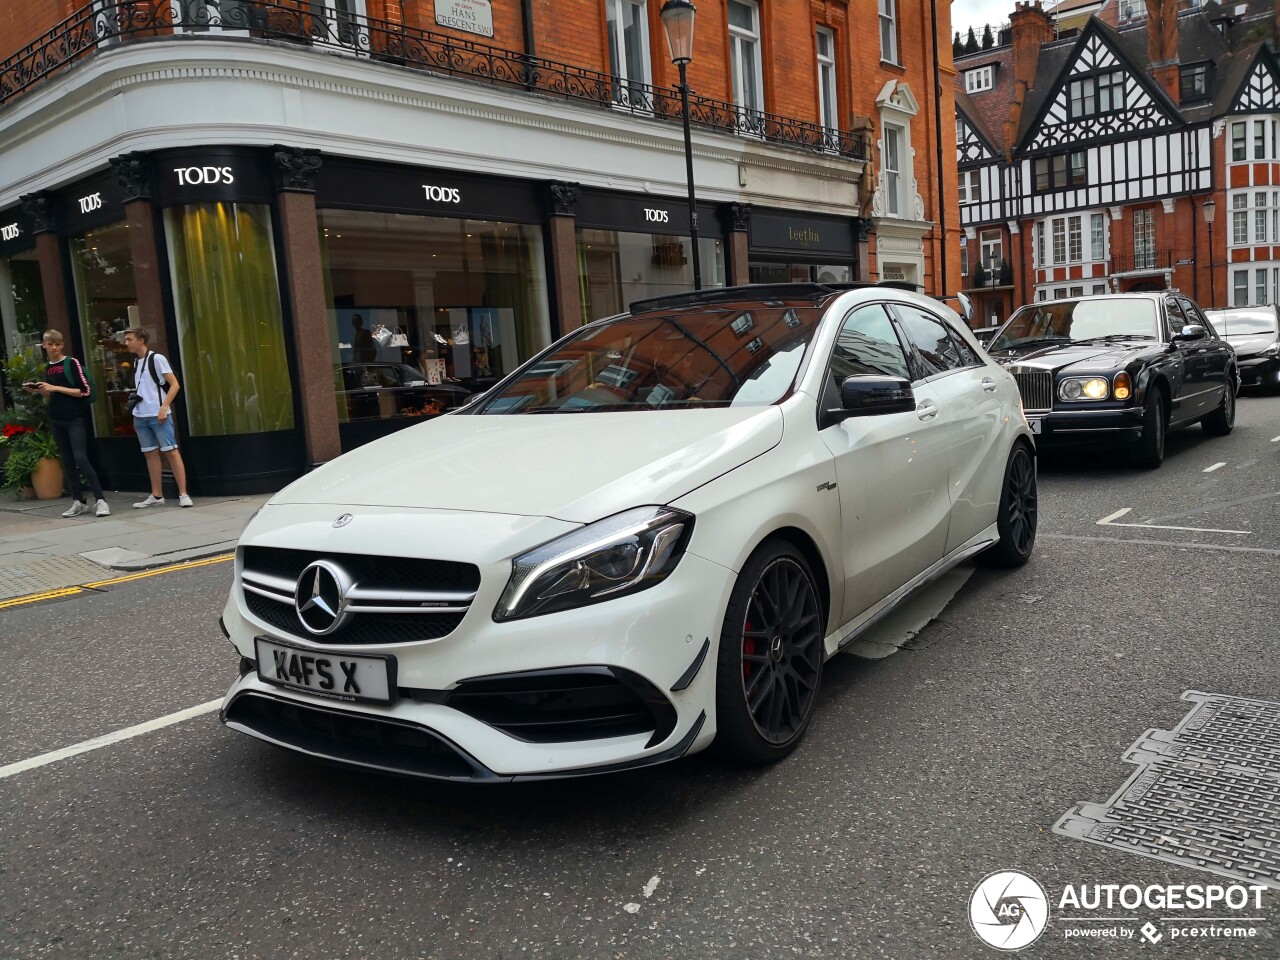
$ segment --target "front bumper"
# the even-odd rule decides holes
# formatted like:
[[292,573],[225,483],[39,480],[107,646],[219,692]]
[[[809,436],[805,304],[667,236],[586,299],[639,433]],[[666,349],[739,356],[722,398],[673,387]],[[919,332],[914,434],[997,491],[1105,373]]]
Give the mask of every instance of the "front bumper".
[[1241,388],[1258,387],[1264,387],[1273,388],[1280,387],[1280,357],[1259,357],[1238,360],[1237,366]]
[[1143,410],[1139,407],[1096,410],[1056,410],[1046,413],[1028,413],[1027,418],[1036,436],[1037,443],[1045,446],[1078,443],[1130,442],[1139,439],[1142,430]]
[[[705,747],[714,736],[714,658],[723,615],[735,577],[731,570],[687,552],[670,578],[649,590],[583,608],[498,624],[490,616],[510,570],[509,563],[482,567],[482,582],[471,608],[451,633],[431,641],[345,646],[313,643],[254,616],[238,587],[232,589],[222,620],[242,659],[242,673],[227,693],[220,716],[229,727],[284,748],[341,764],[414,777],[487,782],[594,774],[663,762]],[[396,693],[390,703],[342,702],[263,681],[253,665],[255,635],[267,637],[328,656],[394,656]]]

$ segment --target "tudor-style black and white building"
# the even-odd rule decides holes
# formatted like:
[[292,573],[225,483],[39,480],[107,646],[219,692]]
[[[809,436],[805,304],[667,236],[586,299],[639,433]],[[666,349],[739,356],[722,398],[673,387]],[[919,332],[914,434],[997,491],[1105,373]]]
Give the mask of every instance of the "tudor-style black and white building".
[[[1179,288],[1209,306],[1280,301],[1280,70],[1272,50],[1277,36],[1275,0],[1221,8],[1213,1],[1196,7],[1183,0],[1177,16],[1165,19],[1177,36],[1162,36],[1155,20],[1119,21],[1112,2],[1078,28],[1058,36],[1051,15],[1036,3],[1017,6],[1005,45],[957,60],[956,103],[960,220],[965,232],[964,286],[978,299],[983,322],[1002,319],[1022,302],[1061,296],[1141,289]],[[968,75],[979,70],[985,83],[969,83]]]

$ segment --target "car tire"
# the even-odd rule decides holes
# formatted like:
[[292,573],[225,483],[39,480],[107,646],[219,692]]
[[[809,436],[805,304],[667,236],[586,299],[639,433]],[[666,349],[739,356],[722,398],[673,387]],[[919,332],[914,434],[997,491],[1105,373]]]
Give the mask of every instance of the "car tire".
[[743,566],[728,602],[718,650],[716,688],[716,752],[740,764],[761,765],[778,761],[791,753],[803,738],[814,712],[825,658],[825,616],[815,578],[806,559],[793,545],[779,539],[763,543]]
[[1132,460],[1135,466],[1145,469],[1155,469],[1161,467],[1165,454],[1165,442],[1167,434],[1167,417],[1163,400],[1163,391],[1158,387],[1153,386],[1148,390],[1144,410],[1142,433],[1132,451]]
[[1227,436],[1233,431],[1236,413],[1236,400],[1235,391],[1231,385],[1234,381],[1234,371],[1229,371],[1228,386],[1224,391],[1222,400],[1218,408],[1202,420],[1203,431],[1213,436]]
[[998,542],[978,555],[976,561],[984,566],[1010,568],[1021,566],[1029,560],[1035,545],[1038,516],[1038,486],[1035,459],[1026,443],[1018,442],[1010,453],[1003,479],[997,515]]

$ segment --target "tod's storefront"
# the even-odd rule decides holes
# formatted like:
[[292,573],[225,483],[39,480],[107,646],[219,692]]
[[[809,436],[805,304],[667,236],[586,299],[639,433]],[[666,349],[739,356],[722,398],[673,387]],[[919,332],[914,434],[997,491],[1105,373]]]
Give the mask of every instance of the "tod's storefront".
[[[146,477],[125,400],[133,381],[133,356],[123,349],[123,332],[134,325],[148,329],[155,348],[169,356],[182,384],[175,420],[195,494],[233,494],[275,490],[319,461],[456,407],[580,323],[622,311],[634,300],[693,288],[688,212],[683,199],[580,189],[574,184],[492,177],[346,159],[291,148],[259,149],[206,147],[119,156],[109,169],[62,189],[24,196],[20,205],[0,211],[0,312],[6,353],[33,349],[48,326],[62,330],[74,354],[85,358],[95,382],[92,454],[108,487],[140,489]],[[699,207],[700,251],[704,285],[793,278],[857,279],[866,244],[855,220],[764,210],[754,233],[747,207],[728,204]]]

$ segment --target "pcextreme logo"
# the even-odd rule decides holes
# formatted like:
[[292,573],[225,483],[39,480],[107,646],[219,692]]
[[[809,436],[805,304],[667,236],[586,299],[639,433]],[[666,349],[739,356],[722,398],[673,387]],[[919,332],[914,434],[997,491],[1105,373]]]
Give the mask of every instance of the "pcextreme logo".
[[1016,951],[1030,945],[1042,935],[1048,923],[1049,907],[1047,895],[1039,883],[1020,871],[1006,870],[990,874],[977,885],[970,899],[970,921],[977,936],[988,945],[1004,951]]

